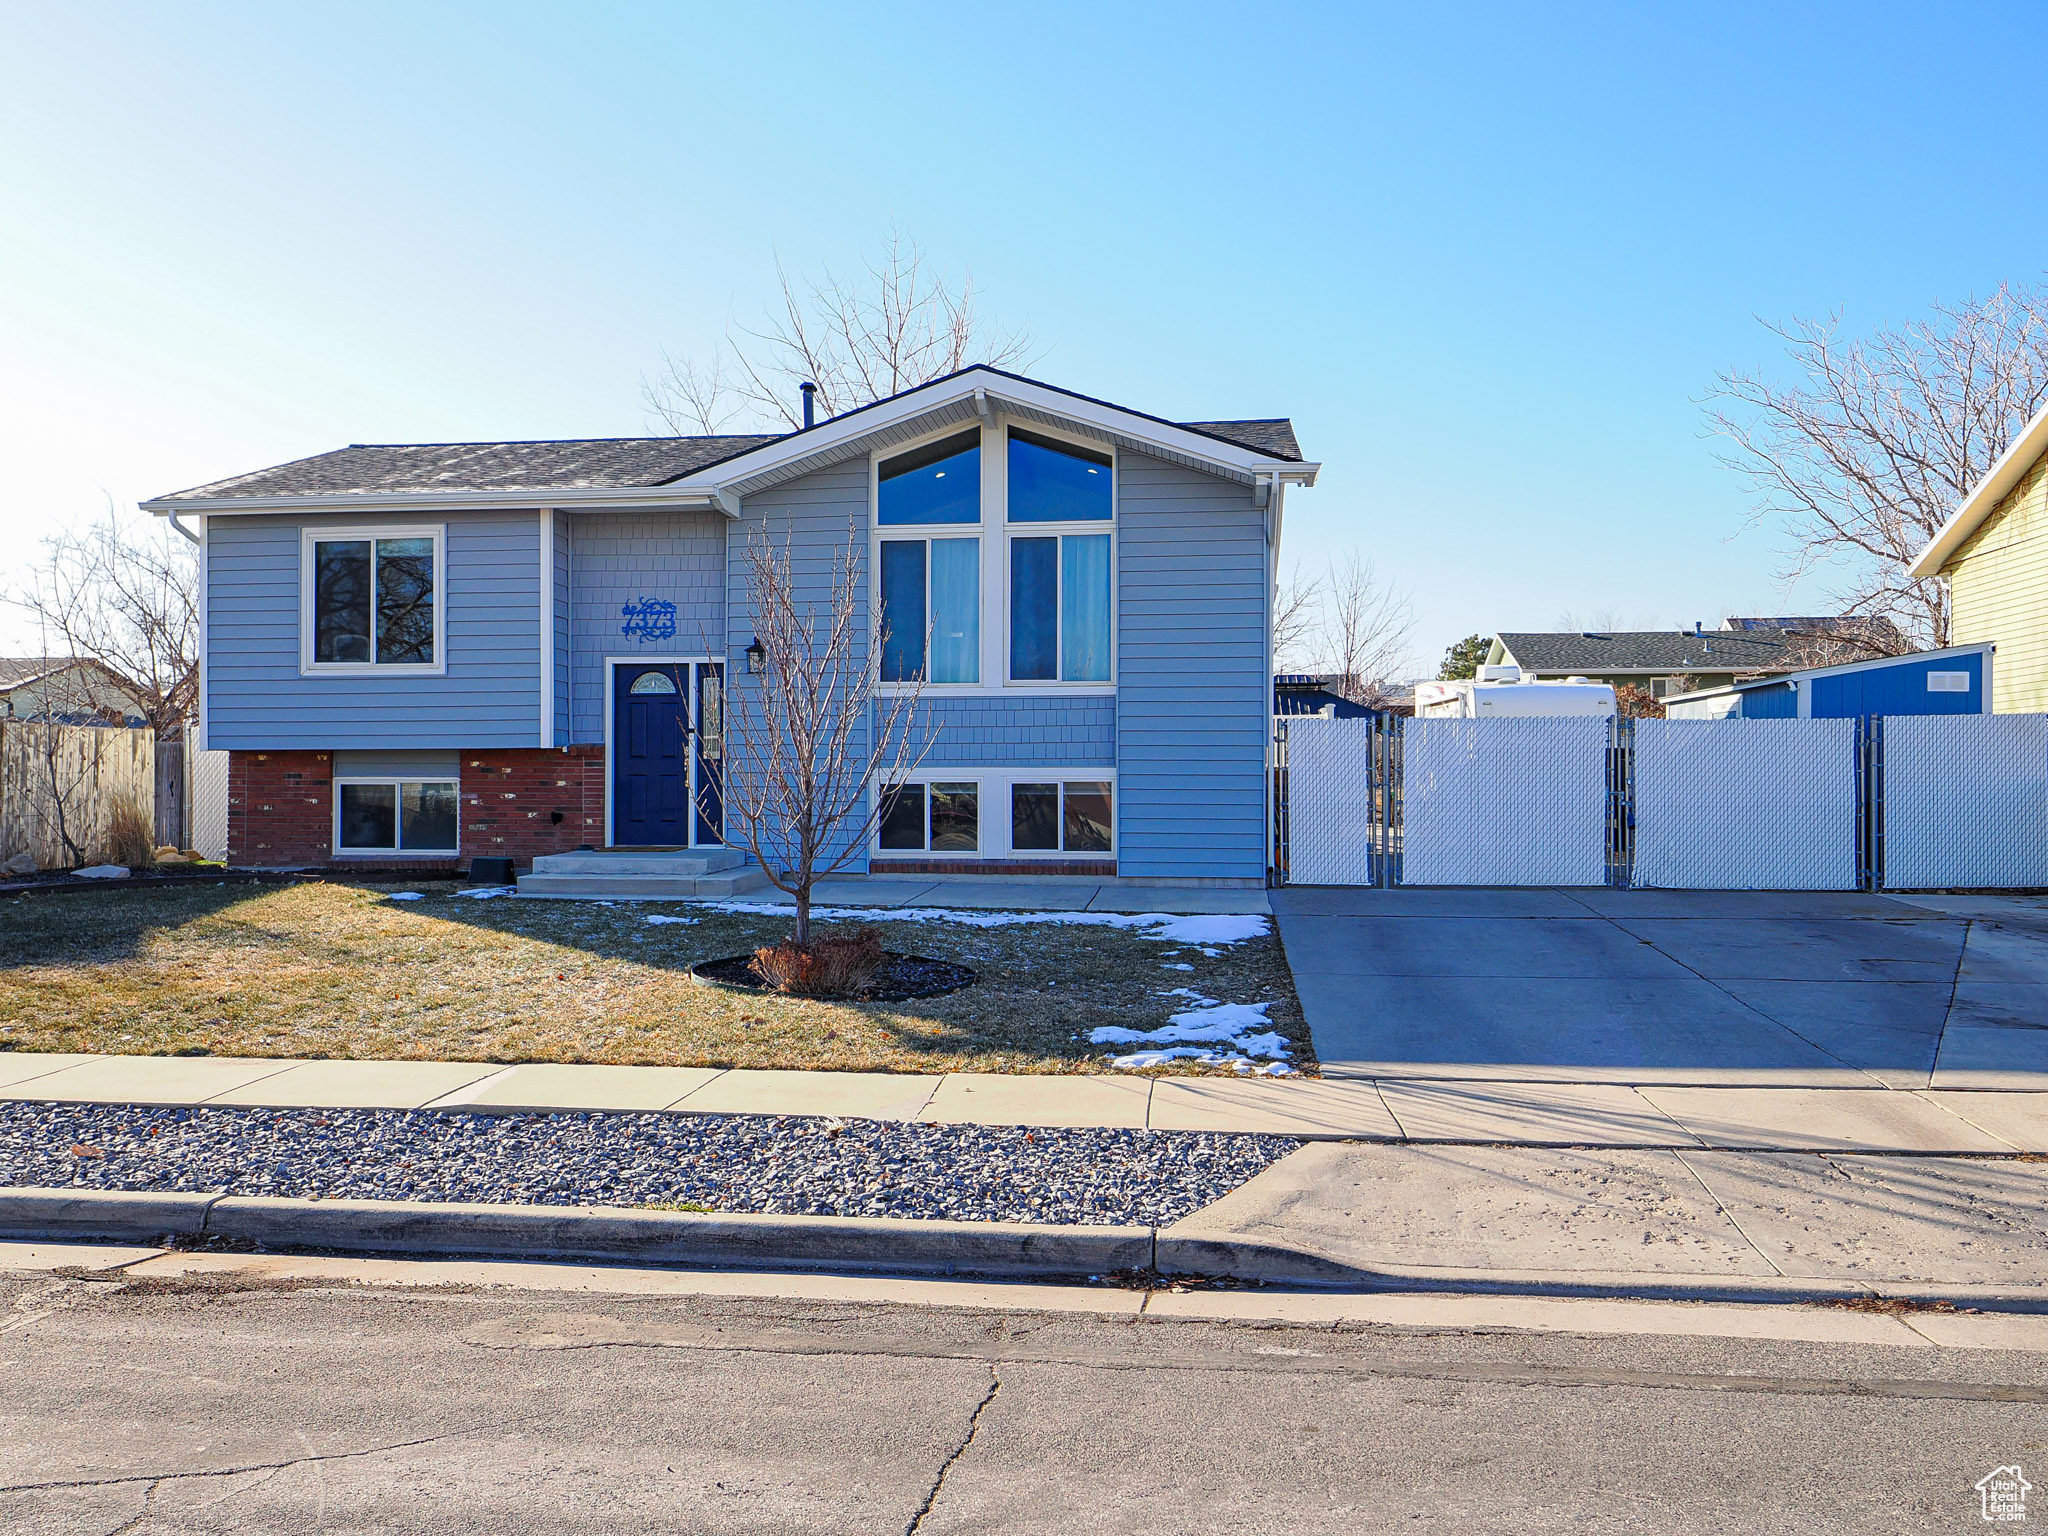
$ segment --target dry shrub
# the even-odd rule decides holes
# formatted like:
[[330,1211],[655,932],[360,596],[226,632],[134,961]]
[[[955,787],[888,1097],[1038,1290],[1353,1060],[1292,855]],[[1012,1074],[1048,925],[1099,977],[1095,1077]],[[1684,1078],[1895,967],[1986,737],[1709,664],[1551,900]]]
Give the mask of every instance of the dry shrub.
[[152,816],[135,798],[125,796],[113,802],[102,848],[103,861],[122,865],[132,869],[151,869],[156,863],[155,829]]
[[752,970],[777,992],[808,996],[852,996],[865,989],[882,963],[883,953],[879,934],[872,928],[861,927],[849,933],[830,935],[802,945],[791,939],[755,950]]

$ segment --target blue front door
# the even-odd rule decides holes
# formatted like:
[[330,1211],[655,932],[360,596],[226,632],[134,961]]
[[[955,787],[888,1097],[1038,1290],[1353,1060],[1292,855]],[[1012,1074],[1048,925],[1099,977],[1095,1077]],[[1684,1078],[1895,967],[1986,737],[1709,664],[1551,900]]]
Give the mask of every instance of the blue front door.
[[688,846],[691,842],[689,694],[690,669],[687,663],[619,665],[614,673],[612,843],[619,846]]

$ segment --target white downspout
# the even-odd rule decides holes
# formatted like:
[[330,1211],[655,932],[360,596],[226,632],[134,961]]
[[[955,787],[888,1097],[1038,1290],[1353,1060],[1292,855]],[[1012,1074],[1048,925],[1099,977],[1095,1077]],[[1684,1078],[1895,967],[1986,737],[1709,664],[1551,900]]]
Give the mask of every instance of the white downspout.
[[1283,527],[1284,489],[1280,471],[1272,472],[1265,516],[1265,549],[1267,602],[1263,626],[1263,658],[1262,700],[1264,745],[1263,791],[1266,813],[1266,834],[1263,860],[1268,864],[1268,883],[1273,879],[1277,833],[1277,808],[1274,786],[1275,759],[1274,742],[1276,723],[1274,712],[1274,616],[1277,597],[1279,547]]

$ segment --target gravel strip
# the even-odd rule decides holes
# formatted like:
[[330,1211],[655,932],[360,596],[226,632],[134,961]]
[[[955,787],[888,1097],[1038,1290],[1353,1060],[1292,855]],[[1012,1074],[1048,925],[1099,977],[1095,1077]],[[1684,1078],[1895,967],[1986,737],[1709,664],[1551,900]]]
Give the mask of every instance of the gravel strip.
[[274,1110],[0,1103],[0,1184],[275,1196],[564,1205],[694,1203],[722,1212],[1034,1222],[1092,1225],[1167,1225],[1218,1199],[1300,1145],[1286,1136],[1193,1132],[935,1125],[790,1116],[683,1116],[647,1113],[485,1114],[373,1110]]

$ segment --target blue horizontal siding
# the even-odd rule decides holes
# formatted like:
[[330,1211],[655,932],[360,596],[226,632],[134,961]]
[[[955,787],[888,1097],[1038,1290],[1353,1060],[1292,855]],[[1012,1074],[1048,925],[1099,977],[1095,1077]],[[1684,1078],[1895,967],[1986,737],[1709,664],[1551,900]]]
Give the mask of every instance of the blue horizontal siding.
[[1265,654],[1266,590],[1264,521],[1250,488],[1127,451],[1119,457],[1118,687],[1115,730],[1118,769],[1119,869],[1124,876],[1263,880],[1267,869],[1265,760],[1270,706]]
[[[437,677],[300,675],[301,518],[265,516],[212,518],[207,531],[207,723],[210,747],[237,750],[336,750],[519,747],[537,744],[540,700],[540,528],[531,512],[461,512],[430,519],[446,526],[444,605],[446,671]],[[417,525],[421,518],[363,516],[346,518],[346,526]],[[312,526],[344,521],[326,516]]]

